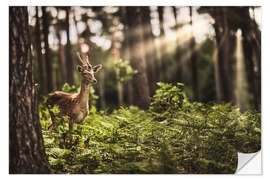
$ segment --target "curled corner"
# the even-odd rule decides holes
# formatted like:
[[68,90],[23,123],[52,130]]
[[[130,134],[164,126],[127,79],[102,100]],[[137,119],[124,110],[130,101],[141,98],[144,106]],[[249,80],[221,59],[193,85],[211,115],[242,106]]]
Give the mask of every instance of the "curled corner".
[[251,174],[262,174],[261,161],[261,151],[259,151],[255,153],[238,153],[238,162],[237,169],[235,173],[236,174],[246,175]]

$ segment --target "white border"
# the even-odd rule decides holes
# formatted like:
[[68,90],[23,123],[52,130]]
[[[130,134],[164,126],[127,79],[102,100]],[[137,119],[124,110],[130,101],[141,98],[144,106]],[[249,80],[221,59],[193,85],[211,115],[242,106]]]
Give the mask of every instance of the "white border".
[[[270,127],[269,95],[270,91],[269,86],[269,82],[270,72],[268,68],[270,68],[269,43],[270,38],[269,35],[270,31],[269,24],[270,11],[269,4],[269,0],[79,0],[81,1],[75,0],[31,0],[9,0],[8,2],[4,0],[5,1],[1,1],[0,12],[1,21],[0,36],[1,63],[0,70],[0,82],[2,86],[0,89],[0,96],[1,104],[0,102],[1,122],[1,144],[2,144],[0,153],[1,157],[1,165],[0,167],[2,178],[20,178],[25,177],[28,179],[35,178],[55,178],[55,176],[48,176],[26,175],[22,176],[14,175],[8,175],[8,95],[9,93],[8,88],[9,84],[8,77],[8,35],[8,6],[36,6],[34,5],[57,6],[61,5],[70,6],[82,5],[85,6],[109,6],[113,5],[117,6],[132,5],[143,5],[147,6],[152,5],[171,6],[169,5],[182,6],[226,6],[262,6],[262,19],[263,17],[262,26],[262,98],[262,126],[263,134],[262,138],[263,158],[263,176],[248,176],[222,175],[217,178],[224,179],[232,178],[255,179],[253,178],[264,179],[269,178],[270,171],[268,170],[270,166],[268,162],[269,158],[270,160],[269,153],[269,130],[264,130]],[[196,179],[194,178],[217,179],[216,175],[158,175],[149,176],[147,175],[140,175],[136,176],[130,175],[93,175],[89,176],[82,176],[78,177],[87,179],[92,178],[98,179],[102,178],[117,179],[117,180],[122,179],[155,178],[159,179],[164,178],[177,179],[181,178]],[[64,178],[73,178],[76,176],[66,176]]]
[[198,5],[205,6],[211,6],[215,5],[222,6],[236,6],[245,5],[254,6],[254,5],[258,6],[262,4],[262,0],[79,0],[81,1],[75,0],[48,0],[44,1],[30,0],[9,0],[9,5],[26,5],[33,6],[37,5],[52,6],[62,5],[69,6],[75,6],[77,5],[88,6],[92,5],[97,6],[108,6],[115,5],[113,6],[134,5],[140,6],[142,5],[147,6],[152,5],[169,6],[173,5],[177,5],[200,6]]

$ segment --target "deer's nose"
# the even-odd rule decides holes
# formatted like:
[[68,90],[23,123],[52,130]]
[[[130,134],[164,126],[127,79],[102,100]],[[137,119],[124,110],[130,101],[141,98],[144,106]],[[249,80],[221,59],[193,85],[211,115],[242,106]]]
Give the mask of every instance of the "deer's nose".
[[92,81],[95,83],[97,83],[97,80],[95,79]]

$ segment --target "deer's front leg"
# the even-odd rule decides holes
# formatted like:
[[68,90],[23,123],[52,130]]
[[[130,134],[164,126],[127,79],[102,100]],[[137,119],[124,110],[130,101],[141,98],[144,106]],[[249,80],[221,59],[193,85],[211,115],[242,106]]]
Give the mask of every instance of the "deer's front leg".
[[73,137],[71,131],[72,133],[73,127],[73,118],[70,117],[68,120],[69,127],[69,131],[70,133],[69,134],[70,138],[69,136],[69,141],[72,142],[73,141]]
[[83,122],[82,120],[77,126],[77,128],[79,135],[81,135]]
[[48,109],[51,117],[52,123],[48,128],[48,130],[51,130],[54,125],[55,127],[55,116],[53,112],[49,109]]
[[69,125],[69,131],[72,131],[73,129],[73,119],[71,118],[70,117],[68,121]]

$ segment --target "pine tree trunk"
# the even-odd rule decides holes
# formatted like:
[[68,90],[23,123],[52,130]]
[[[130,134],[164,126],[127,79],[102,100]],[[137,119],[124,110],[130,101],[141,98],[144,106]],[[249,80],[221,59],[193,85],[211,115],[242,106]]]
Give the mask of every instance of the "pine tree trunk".
[[164,21],[163,14],[164,7],[160,6],[158,8],[159,19],[160,29],[160,41],[161,61],[161,66],[163,78],[161,79],[165,82],[168,82],[169,80],[168,65],[169,61],[168,63],[167,45],[165,34],[163,22]]
[[[60,87],[62,87],[66,81],[66,74],[65,57],[64,48],[61,42],[62,41],[61,30],[62,30],[61,27],[61,23],[58,22],[56,25],[56,32],[57,38],[59,42],[58,43],[58,61],[60,72],[60,76],[61,78],[60,83]],[[58,11],[59,13],[59,8]]]
[[9,22],[9,77],[9,173],[13,174],[32,173],[49,173],[49,167],[45,152],[43,140],[41,132],[41,126],[39,120],[34,85],[33,66],[31,56],[30,41],[28,21],[28,13],[26,7],[9,7],[9,14],[10,15]]
[[58,26],[57,31],[57,37],[59,41],[58,44],[58,53],[59,67],[61,76],[60,87],[62,87],[66,81],[66,73],[65,69],[66,71],[65,64],[64,49],[62,44],[61,43],[62,38],[61,37],[61,32]]
[[[112,35],[112,48],[111,46],[113,58],[115,63],[119,62],[120,58],[120,54],[119,50],[120,51],[117,44],[116,34],[115,33],[117,32],[113,32]],[[117,82],[117,89],[118,99],[118,103],[119,107],[123,105],[123,86],[119,80]],[[118,79],[120,78],[120,73],[119,75],[116,71],[117,80]]]
[[106,105],[105,96],[105,90],[104,86],[105,82],[104,84],[105,75],[105,71],[104,70],[100,72],[99,73],[99,79],[98,77],[99,81],[98,83],[99,89],[98,87],[100,98],[100,103],[101,103],[100,105],[102,110],[105,110]]
[[[124,34],[124,40],[122,44],[121,58],[125,61],[130,61],[130,57],[129,52],[130,51],[128,39],[128,31],[127,20],[126,9],[125,7],[121,7],[121,12],[122,20],[121,18],[123,25],[124,23],[124,28],[123,32]],[[125,86],[124,85],[124,90],[127,97],[127,104],[129,105],[133,105],[133,91],[132,82],[130,81],[129,80]]]
[[47,84],[48,92],[52,92],[55,88],[54,84],[53,70],[52,65],[53,63],[48,41],[49,29],[49,22],[46,10],[46,7],[42,7],[42,12],[43,28],[44,42],[45,54],[46,70],[47,80]]
[[[197,53],[195,48],[196,42],[195,44],[195,39],[193,33],[193,31],[191,31],[190,49],[191,52],[190,57],[191,62],[192,80],[193,98],[194,101],[199,101],[199,93],[198,76],[198,72],[197,57]],[[192,20],[192,7],[190,7],[190,23],[191,29],[193,25]]]
[[149,92],[148,82],[146,72],[146,65],[144,57],[143,40],[142,34],[143,32],[141,25],[140,12],[138,7],[127,7],[127,15],[128,35],[128,39],[130,50],[130,57],[131,67],[139,72],[134,75],[132,82],[133,86],[133,96],[134,104],[143,109],[147,109],[149,105],[150,101]]
[[248,33],[245,31],[243,31],[243,49],[245,58],[245,65],[247,77],[248,83],[248,87],[249,91],[252,95],[253,96],[251,104],[253,104],[253,108],[258,109],[259,105],[258,98],[258,94],[256,84],[254,68],[253,56],[253,52],[252,50],[253,46],[249,40]]
[[218,13],[216,21],[217,22],[214,26],[216,34],[217,45],[218,49],[217,54],[217,59],[218,73],[219,81],[221,82],[216,83],[220,85],[219,89],[220,91],[220,101],[223,102],[230,102],[232,99],[232,87],[230,86],[228,70],[229,52],[229,32],[227,18],[227,11],[226,7],[221,8],[223,9],[218,9],[217,13]]
[[218,51],[217,42],[218,41],[214,40],[214,45],[213,56],[215,77],[216,94],[217,103],[221,103],[221,93],[222,95],[221,90],[221,84],[220,86],[221,81],[219,75],[218,62],[217,64],[218,58]]
[[255,35],[252,42],[254,50],[255,51],[254,54],[256,62],[256,66],[257,72],[255,73],[256,75],[256,86],[255,84],[257,91],[257,96],[258,100],[257,104],[258,106],[255,105],[255,107],[258,111],[260,109],[261,105],[261,32],[258,27],[257,22],[256,24],[255,20],[252,20],[252,29]]
[[173,10],[174,16],[176,24],[175,26],[176,36],[177,36],[176,39],[176,46],[175,59],[177,63],[177,73],[179,81],[179,82],[183,82],[183,77],[182,72],[183,74],[183,70],[182,68],[183,64],[181,60],[181,48],[180,44],[179,40],[180,42],[178,31],[178,25],[179,25],[177,17],[177,9],[174,5]]
[[36,18],[35,35],[35,44],[36,48],[37,60],[39,76],[40,90],[40,94],[44,95],[45,94],[47,93],[47,84],[45,72],[46,69],[44,60],[42,56],[41,47],[41,42],[40,33],[41,35],[40,28],[40,18],[38,16],[38,7],[36,7]]
[[142,12],[141,14],[143,30],[144,46],[145,53],[145,57],[147,68],[147,74],[149,86],[150,94],[152,97],[157,87],[156,82],[157,84],[156,70],[156,66],[155,62],[157,62],[156,47],[155,49],[154,38],[152,32],[151,22],[150,11],[150,7],[146,7],[141,7]]
[[[72,9],[73,19],[75,26],[77,34],[77,43],[79,51],[80,54],[83,59],[87,57],[86,56],[82,51],[82,48],[83,42],[80,35],[78,28],[78,24],[76,23],[78,23],[75,16],[75,11],[74,6]],[[87,25],[87,22],[86,23]]]
[[71,52],[71,48],[69,28],[69,14],[70,8],[68,7],[64,10],[66,10],[66,16],[65,25],[65,29],[67,36],[67,42],[65,50],[66,60],[66,71],[67,83],[70,85],[74,85],[74,64]]
[[239,7],[239,12],[243,18],[248,19],[248,21],[243,22],[241,25],[241,29],[243,33],[243,48],[245,60],[245,65],[248,83],[248,89],[251,95],[252,95],[251,102],[250,102],[256,110],[259,110],[260,98],[260,70],[261,72],[260,65],[261,67],[260,61],[261,60],[257,61],[258,70],[257,74],[254,70],[255,64],[253,60],[253,54],[255,51],[256,55],[258,55],[260,60],[260,37],[259,32],[257,28],[254,28],[254,24],[252,24],[252,20],[250,17],[249,12],[249,8],[247,7],[241,7],[240,9]]

